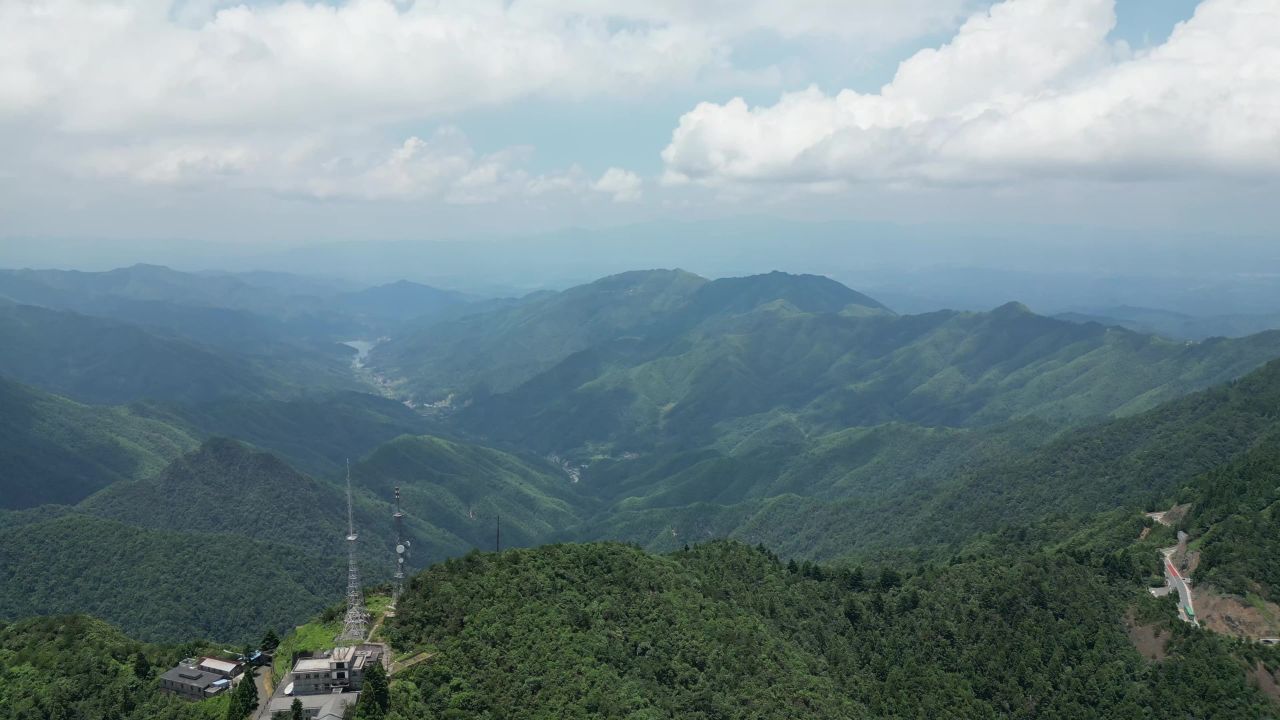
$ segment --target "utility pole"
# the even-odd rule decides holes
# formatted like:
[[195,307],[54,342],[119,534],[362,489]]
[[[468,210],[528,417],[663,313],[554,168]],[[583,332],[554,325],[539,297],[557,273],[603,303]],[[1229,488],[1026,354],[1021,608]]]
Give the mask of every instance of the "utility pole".
[[501,552],[501,525],[500,514],[496,514],[496,519],[495,552]]

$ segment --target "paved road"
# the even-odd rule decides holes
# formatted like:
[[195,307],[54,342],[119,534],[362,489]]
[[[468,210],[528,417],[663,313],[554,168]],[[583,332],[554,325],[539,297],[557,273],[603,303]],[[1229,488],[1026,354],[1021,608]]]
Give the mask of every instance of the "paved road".
[[1180,600],[1180,610],[1186,619],[1194,625],[1199,625],[1195,618],[1193,601],[1190,587],[1188,581],[1182,576],[1174,565],[1171,558],[1176,548],[1169,548],[1162,551],[1164,558],[1164,568],[1167,584],[1177,590]]

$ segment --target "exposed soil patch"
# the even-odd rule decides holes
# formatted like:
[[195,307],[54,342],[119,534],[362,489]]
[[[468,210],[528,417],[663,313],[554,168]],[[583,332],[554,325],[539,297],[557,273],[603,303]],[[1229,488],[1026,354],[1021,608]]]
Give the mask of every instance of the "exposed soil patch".
[[1138,652],[1146,659],[1157,662],[1162,661],[1167,655],[1168,633],[1159,627],[1160,623],[1155,623],[1144,625],[1135,625],[1135,619],[1131,610],[1126,616],[1125,623],[1128,638]]
[[1219,633],[1255,640],[1261,637],[1272,637],[1280,635],[1280,606],[1259,600],[1252,602],[1245,599],[1220,593],[1210,586],[1194,588],[1195,607],[1199,621],[1207,628]]
[[1275,673],[1269,672],[1260,660],[1250,675],[1260,690],[1274,701],[1280,702],[1280,680]]
[[1175,505],[1165,513],[1164,519],[1167,524],[1176,526],[1186,515],[1192,505],[1188,503],[1187,504]]

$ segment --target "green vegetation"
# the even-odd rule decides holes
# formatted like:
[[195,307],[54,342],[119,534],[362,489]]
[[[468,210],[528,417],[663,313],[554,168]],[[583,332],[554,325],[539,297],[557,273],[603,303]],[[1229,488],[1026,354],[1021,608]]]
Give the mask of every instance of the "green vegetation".
[[1280,453],[1280,444],[1270,443],[1259,447],[1237,461],[1208,473],[1183,491],[1181,499],[1192,502],[1191,510],[1182,525],[1198,537],[1201,562],[1196,574],[1199,582],[1208,583],[1235,595],[1280,601]]
[[[788,717],[979,717],[1130,718],[1154,712],[1205,718],[1262,717],[1275,709],[1247,683],[1246,670],[1255,653],[1275,667],[1279,658],[1260,649],[1241,650],[1211,635],[1168,624],[1171,657],[1158,665],[1142,659],[1129,643],[1121,619],[1126,605],[1142,601],[1132,575],[1142,573],[1140,556],[1153,566],[1154,548],[1077,547],[1072,551],[1027,552],[996,538],[993,553],[944,565],[879,569],[871,582],[847,568],[781,562],[767,551],[720,541],[657,557],[623,545],[564,545],[469,556],[437,566],[416,578],[388,632],[398,648],[430,648],[435,657],[396,676],[392,686],[391,718]],[[1166,605],[1156,612],[1167,622],[1173,613]],[[1112,557],[1133,558],[1130,567]]]
[[828,559],[848,555],[904,554],[911,547],[932,555],[1003,524],[1028,522],[1058,513],[1092,513],[1119,507],[1167,507],[1201,475],[1240,458],[1258,445],[1280,441],[1280,426],[1273,409],[1280,405],[1280,362],[1273,362],[1241,379],[1167,403],[1150,411],[1054,435],[1052,426],[1021,422],[988,428],[924,430],[903,424],[851,429],[804,442],[793,432],[761,431],[768,443],[748,442],[730,452],[704,451],[659,459],[597,462],[584,473],[583,486],[602,489],[613,505],[574,530],[573,538],[607,538],[639,543],[655,551],[672,550],[685,542],[732,536],[751,543],[762,542],[783,554]]
[[371,362],[390,376],[409,377],[411,390],[427,399],[443,398],[450,392],[482,388],[492,391],[504,391],[551,367],[573,353],[618,336],[651,325],[685,303],[692,293],[707,282],[703,278],[681,271],[628,272],[558,293],[540,293],[510,307],[439,323],[432,322],[372,351]]
[[[512,547],[544,543],[579,520],[581,511],[590,504],[562,472],[545,462],[523,458],[494,449],[431,437],[405,437],[383,445],[351,469],[354,477],[381,499],[392,500],[395,486],[400,485],[404,510],[411,518],[428,519],[437,530],[438,538],[422,537],[426,544],[415,544],[415,553],[430,553],[430,559],[438,559],[476,547],[493,548],[497,519],[501,515],[503,543]],[[445,555],[435,543],[441,542],[455,551]]]
[[195,437],[180,428],[140,416],[126,408],[89,407],[0,378],[0,465],[3,469],[0,497],[0,508],[25,508],[47,503],[74,503],[111,483],[138,478],[157,472],[169,462],[196,445]]
[[388,680],[385,669],[381,663],[374,663],[367,669],[356,710],[356,720],[380,720],[386,716],[390,706],[390,698]]
[[0,720],[106,720],[222,720],[228,700],[221,698],[193,703],[159,691],[157,673],[139,674],[138,667],[166,668],[192,653],[193,648],[142,645],[103,622],[78,615],[27,620],[6,626],[0,623]]
[[426,421],[403,404],[377,396],[354,392],[339,392],[310,395],[288,399],[254,398],[228,398],[202,403],[134,404],[134,412],[185,428],[203,437],[214,436],[232,437],[275,452],[301,470],[318,475],[337,476],[347,460],[360,458],[382,444],[404,434],[419,434],[426,430]]
[[541,451],[584,457],[633,451],[661,453],[720,444],[749,430],[786,420],[806,436],[900,421],[926,426],[987,426],[1027,417],[1071,425],[1103,416],[1134,414],[1180,395],[1240,376],[1280,353],[1280,332],[1190,345],[1122,330],[1039,317],[1014,303],[987,313],[942,312],[898,317],[866,297],[825,278],[776,274],[710,281],[670,270],[621,274],[560,293],[535,297],[513,306],[433,325],[377,348],[370,360],[386,374],[406,379],[405,393],[433,399],[456,394],[457,422],[471,432]]
[[99,404],[116,404],[144,398],[183,400],[200,400],[226,395],[268,394],[274,389],[272,380],[256,371],[248,362],[195,344],[186,340],[154,334],[134,325],[31,306],[17,305],[0,300],[0,364],[0,373],[27,384],[81,401]]
[[284,628],[320,609],[341,589],[345,559],[300,553],[290,547],[257,542],[235,535],[206,535],[145,529],[80,514],[68,514],[52,519],[0,530],[0,619],[68,612],[88,612],[121,626],[138,637],[149,640],[176,641],[194,637],[240,642],[258,638],[264,627]]
[[290,668],[294,655],[303,652],[312,652],[334,648],[334,639],[342,630],[342,612],[345,606],[331,606],[311,622],[298,626],[284,636],[274,656],[272,673],[277,681],[283,678]]

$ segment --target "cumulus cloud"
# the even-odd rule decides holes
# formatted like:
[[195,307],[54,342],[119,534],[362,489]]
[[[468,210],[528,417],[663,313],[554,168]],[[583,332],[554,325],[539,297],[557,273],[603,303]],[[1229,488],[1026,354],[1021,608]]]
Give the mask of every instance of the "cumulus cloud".
[[592,186],[595,191],[609,194],[615,202],[635,202],[641,198],[643,182],[637,174],[620,168],[612,167],[607,170],[601,176]]
[[494,0],[423,2],[403,6],[388,0],[351,0],[337,5],[298,2],[218,8],[204,23],[193,26],[174,19],[171,4],[157,0],[13,0],[0,7],[0,115],[36,115],[72,132],[136,131],[174,126],[219,128],[295,124],[376,123],[427,117],[537,94],[571,97],[682,81],[719,62],[722,51],[698,30],[670,24],[625,30],[575,17],[528,13]]
[[829,188],[835,183],[1002,183],[1040,177],[1146,179],[1205,173],[1248,176],[1280,174],[1280,3],[1270,0],[1203,0],[1192,18],[1176,27],[1166,43],[1136,54],[1107,40],[1115,21],[1114,0],[1006,0],[972,16],[944,47],[923,50],[901,63],[893,80],[874,95],[845,90],[831,96],[814,88],[787,94],[772,106],[750,107],[740,98],[722,104],[702,103],[681,117],[663,156],[667,182],[727,186],[772,183]]
[[175,126],[223,128],[297,124],[376,123],[428,117],[533,96],[570,97],[619,94],[689,82],[708,71],[729,72],[732,43],[738,36],[772,27],[782,34],[852,34],[898,38],[933,30],[952,19],[969,0],[807,0],[786,8],[766,0],[634,3],[617,0],[346,0],[334,3],[296,0],[251,4],[204,0],[10,0],[0,3],[0,116],[31,116],[71,132],[137,131]]

